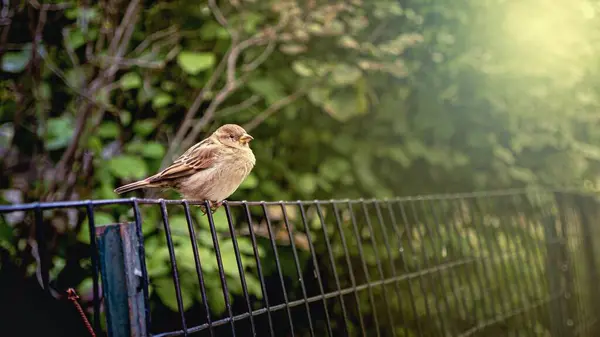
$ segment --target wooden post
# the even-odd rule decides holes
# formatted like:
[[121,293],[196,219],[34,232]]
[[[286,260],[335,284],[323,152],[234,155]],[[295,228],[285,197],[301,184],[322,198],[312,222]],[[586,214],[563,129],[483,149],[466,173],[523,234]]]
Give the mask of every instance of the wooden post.
[[147,335],[143,291],[143,283],[141,269],[141,261],[138,252],[138,240],[134,223],[101,226],[96,228],[96,237],[98,242],[100,270],[104,297],[104,302],[107,321],[107,332],[109,337],[142,337]]

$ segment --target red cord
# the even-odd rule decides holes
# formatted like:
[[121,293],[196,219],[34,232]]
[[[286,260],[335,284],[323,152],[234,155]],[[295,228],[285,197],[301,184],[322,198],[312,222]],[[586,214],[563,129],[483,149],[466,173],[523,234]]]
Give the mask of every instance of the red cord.
[[73,301],[74,304],[79,313],[83,320],[86,327],[92,336],[92,337],[96,337],[96,336],[92,327],[83,310],[77,300],[79,297],[73,288],[69,288],[67,291],[68,297],[69,300]]

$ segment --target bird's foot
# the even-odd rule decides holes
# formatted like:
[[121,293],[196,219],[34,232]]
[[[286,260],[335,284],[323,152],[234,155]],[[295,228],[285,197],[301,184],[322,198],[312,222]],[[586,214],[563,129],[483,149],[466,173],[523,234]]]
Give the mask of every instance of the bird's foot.
[[[223,202],[223,201],[216,202],[208,200],[209,208],[211,212],[211,214],[214,214],[218,208],[222,206]],[[207,213],[207,211],[206,206],[200,204],[201,210],[205,216]]]

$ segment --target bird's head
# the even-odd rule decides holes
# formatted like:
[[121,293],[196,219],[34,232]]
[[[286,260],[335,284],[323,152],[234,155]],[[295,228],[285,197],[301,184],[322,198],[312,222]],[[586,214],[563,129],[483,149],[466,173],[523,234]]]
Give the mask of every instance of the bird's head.
[[246,148],[249,146],[249,142],[254,138],[246,132],[241,126],[234,124],[225,124],[217,129],[213,134],[216,139],[223,144],[231,147],[242,148]]

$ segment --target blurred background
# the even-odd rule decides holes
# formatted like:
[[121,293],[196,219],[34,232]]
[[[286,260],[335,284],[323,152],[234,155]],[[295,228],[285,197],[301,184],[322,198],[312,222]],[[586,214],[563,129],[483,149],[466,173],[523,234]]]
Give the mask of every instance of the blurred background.
[[[334,1],[307,0],[149,1],[3,1],[0,5],[0,194],[1,203],[118,198],[113,188],[157,171],[224,123],[240,123],[256,138],[251,144],[258,161],[255,169],[230,200],[278,200],[352,198],[386,198],[402,195],[499,189],[532,186],[565,187],[597,191],[600,168],[600,62],[600,3],[592,0],[356,0]],[[0,294],[21,302],[22,310],[3,306],[0,320],[22,326],[27,324],[21,313],[53,305],[36,297],[35,260],[29,242],[32,232],[26,216],[17,214],[0,221]],[[45,213],[53,232],[48,245],[53,253],[51,276],[56,287],[76,286],[88,301],[91,283],[85,247],[89,244],[85,214],[75,211]],[[153,306],[167,329],[176,306],[171,287],[154,287],[168,281],[167,255],[157,208],[144,209],[144,233],[147,237],[147,261],[153,282]],[[131,211],[117,207],[96,212],[96,225],[131,220]],[[59,319],[40,313],[41,327],[66,333]],[[173,210],[171,224],[186,227],[181,210]],[[214,268],[205,270],[214,277],[213,295],[218,299],[220,286]],[[214,259],[211,240],[204,240],[204,255]],[[190,294],[187,308],[198,307],[201,299]],[[145,196],[179,198],[174,192],[161,192]],[[214,216],[227,228],[222,210]],[[224,313],[223,303],[213,309],[216,316]],[[14,284],[21,284],[21,292],[8,291]],[[76,315],[68,305],[64,317]],[[260,287],[254,284],[255,295],[260,297]]]

